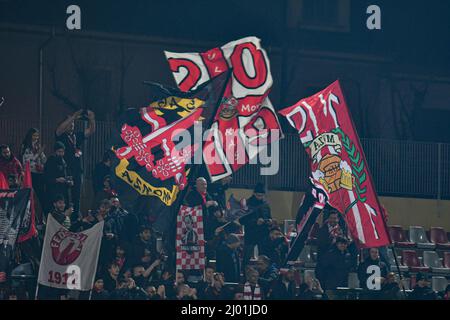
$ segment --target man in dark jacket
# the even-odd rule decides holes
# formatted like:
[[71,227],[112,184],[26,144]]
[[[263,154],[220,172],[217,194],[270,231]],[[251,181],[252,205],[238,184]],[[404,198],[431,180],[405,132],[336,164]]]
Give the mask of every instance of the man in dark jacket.
[[323,270],[327,270],[325,273],[324,271],[319,279],[323,286],[323,290],[334,290],[338,287],[348,287],[348,276],[353,266],[352,262],[352,258],[347,248],[348,242],[345,238],[338,237],[336,240],[335,246],[323,256],[322,260],[322,264]]
[[405,299],[405,297],[402,289],[398,282],[396,280],[395,274],[394,272],[390,272],[387,276],[385,281],[383,282],[380,294],[380,296],[379,296],[381,300],[398,300]]
[[45,211],[49,211],[51,207],[53,197],[57,194],[63,194],[65,198],[66,203],[71,202],[70,192],[74,182],[70,178],[70,172],[64,159],[65,149],[64,144],[60,142],[56,142],[54,146],[54,155],[50,156],[47,161],[45,165],[44,172],[46,183],[46,188],[47,202],[46,206]]
[[295,270],[292,268],[280,274],[280,276],[273,284],[267,295],[267,299],[280,300],[291,300],[295,299],[296,295],[296,285],[294,280],[295,274]]
[[223,273],[226,281],[229,282],[240,282],[240,263],[237,249],[240,245],[240,241],[238,237],[233,234],[229,234],[225,242],[217,248],[216,270]]
[[144,289],[137,286],[133,278],[126,279],[122,277],[118,279],[118,287],[111,293],[110,298],[112,300],[148,300],[148,296]]
[[[72,218],[74,221],[78,218],[80,203],[81,190],[83,171],[82,159],[83,155],[82,151],[82,147],[86,139],[92,135],[95,131],[95,115],[93,111],[86,110],[87,113],[83,115],[84,111],[80,110],[66,117],[64,121],[60,123],[55,132],[55,141],[59,141],[63,143],[66,149],[64,155],[64,159],[71,173],[73,183],[72,190],[72,201],[74,204],[74,214]],[[83,131],[75,132],[75,121],[86,117],[88,121],[88,127]]]
[[119,241],[121,242],[132,243],[135,235],[139,233],[139,219],[134,212],[129,212],[122,207],[120,201],[118,197],[111,197],[111,203],[112,207],[108,216],[116,220],[117,227],[119,228],[118,232]]
[[283,263],[286,258],[289,248],[288,244],[285,237],[281,231],[279,227],[271,227],[269,235],[262,244],[259,252],[260,254],[268,256],[271,260],[277,267],[281,267]]
[[257,244],[259,251],[262,246],[264,239],[268,238],[270,227],[272,223],[272,220],[270,207],[265,198],[266,196],[266,192],[264,184],[259,183],[255,186],[254,193],[247,201],[249,213],[240,218],[240,223],[245,227],[244,242],[244,259],[243,266],[247,265],[249,261],[253,256],[255,247]]
[[97,278],[94,284],[94,287],[92,293],[91,300],[108,300],[109,298],[109,293],[104,287],[104,282],[102,278]]
[[[370,248],[368,253],[368,257],[365,258],[363,262],[359,264],[358,271],[358,276],[360,283],[360,285],[363,289],[373,291],[380,291],[381,289],[382,278],[386,278],[387,274],[387,268],[384,262],[380,261],[379,251],[378,248]],[[372,292],[372,296],[376,293]]]
[[232,294],[230,291],[224,284],[225,283],[224,278],[221,273],[215,273],[212,280],[211,284],[206,288],[203,298],[206,300],[230,300],[232,296]]
[[339,212],[335,210],[325,211],[324,209],[324,224],[319,228],[317,236],[318,248],[318,259],[320,260],[321,255],[328,252],[334,245],[337,237],[345,237],[345,231],[340,222],[339,216]]
[[429,286],[428,276],[426,274],[419,272],[416,276],[416,285],[413,290],[409,295],[409,299],[412,300],[437,300],[438,298],[437,294],[432,290]]
[[53,210],[48,214],[51,214],[54,219],[60,224],[67,228],[68,229],[70,229],[71,225],[70,216],[73,212],[73,208],[71,207],[66,208],[66,203],[63,195],[59,194],[55,196],[53,203]]

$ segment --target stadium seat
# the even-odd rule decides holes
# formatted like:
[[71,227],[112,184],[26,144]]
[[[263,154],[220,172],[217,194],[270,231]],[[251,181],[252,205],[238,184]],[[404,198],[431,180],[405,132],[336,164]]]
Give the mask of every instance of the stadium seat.
[[392,225],[394,226],[389,226],[389,230],[390,236],[395,246],[404,247],[415,247],[415,243],[408,241],[405,235],[405,232],[401,226],[397,225]]
[[[393,252],[392,249],[388,248],[388,256],[389,264],[391,265],[391,269],[396,270],[396,265]],[[403,272],[407,272],[409,270],[407,266],[402,266],[404,265],[399,264],[400,271]]]
[[450,252],[444,252],[444,267],[449,268],[450,268]]
[[432,289],[437,292],[443,292],[445,291],[448,284],[448,282],[446,278],[441,276],[433,276],[432,279]]
[[402,255],[402,264],[408,267],[410,271],[415,272],[426,272],[431,271],[429,267],[422,266],[415,250],[403,250]]
[[424,251],[423,256],[423,258],[424,266],[429,267],[431,268],[432,272],[441,273],[450,273],[450,268],[444,268],[441,260],[438,255],[435,251]]
[[436,248],[441,249],[450,249],[450,242],[448,241],[447,234],[443,228],[439,227],[434,227],[430,228],[430,239],[436,246]]
[[429,241],[426,236],[426,233],[423,227],[419,226],[410,226],[409,229],[409,235],[410,241],[416,243],[418,248],[429,249],[433,249],[437,246],[433,243],[429,242]]

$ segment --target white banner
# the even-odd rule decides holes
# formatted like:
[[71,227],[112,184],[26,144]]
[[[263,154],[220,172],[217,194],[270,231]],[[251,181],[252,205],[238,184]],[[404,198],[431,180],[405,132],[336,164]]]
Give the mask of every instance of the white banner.
[[56,288],[76,290],[91,290],[94,283],[101,242],[103,233],[104,221],[98,223],[90,229],[77,233],[71,232],[61,225],[49,213],[47,221],[43,250],[39,270],[38,283],[47,286]]

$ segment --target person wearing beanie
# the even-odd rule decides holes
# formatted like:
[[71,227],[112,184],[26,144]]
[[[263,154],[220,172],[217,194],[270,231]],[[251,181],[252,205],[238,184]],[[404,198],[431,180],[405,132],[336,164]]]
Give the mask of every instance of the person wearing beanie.
[[272,219],[270,207],[266,199],[266,189],[264,184],[259,183],[255,186],[253,195],[246,201],[247,203],[249,213],[241,218],[240,223],[245,227],[244,244],[244,260],[243,265],[247,265],[249,261],[253,256],[255,246],[258,246],[258,250],[261,250],[265,241],[269,235],[269,230],[272,224]]
[[45,165],[44,170],[44,177],[46,184],[46,196],[47,200],[44,206],[44,212],[48,212],[52,210],[54,197],[58,194],[62,194],[64,197],[66,205],[70,203],[69,194],[73,183],[70,178],[70,173],[68,170],[67,165],[64,159],[65,149],[65,145],[58,141],[54,145],[54,154],[49,157]]
[[240,278],[240,264],[238,250],[240,246],[240,241],[239,237],[234,234],[229,234],[226,240],[221,244],[217,250],[216,265],[216,270],[223,273],[225,278],[225,282],[239,282]]

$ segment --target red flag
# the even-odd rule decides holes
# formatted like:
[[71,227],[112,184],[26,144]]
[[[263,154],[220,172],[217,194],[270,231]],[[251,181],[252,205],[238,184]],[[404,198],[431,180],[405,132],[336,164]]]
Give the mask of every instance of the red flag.
[[[29,220],[24,217],[22,224],[22,228],[21,233],[17,241],[20,243],[25,241],[37,235],[37,230],[35,224],[35,211],[34,196],[33,191],[29,193],[30,195],[29,205],[28,205],[30,212],[29,216]],[[28,188],[32,190],[32,179],[30,167],[30,163],[28,161],[25,166],[25,171],[23,183],[23,188]]]
[[297,129],[302,143],[308,153],[312,172],[312,181],[317,186],[321,186],[327,193],[329,204],[338,210],[345,218],[352,236],[356,243],[361,247],[376,247],[388,245],[390,241],[384,219],[384,213],[378,200],[369,170],[366,159],[340,87],[339,81],[335,81],[330,86],[310,97],[302,99],[292,106],[279,112],[287,118],[291,125]]

